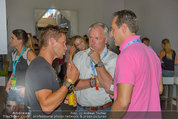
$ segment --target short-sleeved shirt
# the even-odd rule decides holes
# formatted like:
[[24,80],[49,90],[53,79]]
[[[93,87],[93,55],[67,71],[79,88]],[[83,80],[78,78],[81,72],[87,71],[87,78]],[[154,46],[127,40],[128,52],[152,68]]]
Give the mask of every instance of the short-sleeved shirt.
[[155,52],[153,50],[142,43],[139,42],[128,45],[125,49],[125,47],[129,42],[141,38],[138,36],[132,36],[124,41],[121,46],[120,48],[121,52],[117,60],[114,78],[114,99],[116,99],[117,95],[117,85],[120,83],[124,83],[133,85],[133,90],[131,98],[131,101],[129,106],[128,111],[160,111],[160,102],[159,91],[159,87],[161,76],[161,64],[159,59]]
[[[104,88],[99,88],[99,90],[95,90],[97,89],[94,87],[93,88],[89,88],[77,91],[75,91],[75,93],[77,97],[77,103],[78,103],[83,106],[100,106],[105,104],[109,102],[111,102],[111,98],[110,98],[109,94],[107,94]],[[73,60],[80,73],[79,79],[83,80],[88,79],[92,77],[91,74],[93,74],[92,67],[91,69],[90,59],[91,59],[88,55],[88,54],[90,51],[90,49],[86,49],[88,50],[81,51],[79,52],[75,55]],[[109,51],[105,46],[105,48],[101,54],[100,56],[101,60],[102,58],[107,51],[108,51],[108,54],[102,60],[107,71],[112,77],[114,76],[114,72],[117,58],[117,54],[116,54],[111,51]],[[98,73],[95,70],[96,74]]]
[[[25,96],[25,106],[30,107],[30,110],[35,112],[36,110],[37,114],[45,114],[42,111],[41,107],[37,98],[35,94],[35,92],[36,92],[43,89],[48,89],[52,91],[52,93],[53,93],[60,88],[59,83],[55,72],[51,65],[42,57],[38,56],[32,61],[27,70],[26,75],[26,82],[25,87],[26,85]],[[51,115],[58,111],[60,111],[60,108],[57,108]]]

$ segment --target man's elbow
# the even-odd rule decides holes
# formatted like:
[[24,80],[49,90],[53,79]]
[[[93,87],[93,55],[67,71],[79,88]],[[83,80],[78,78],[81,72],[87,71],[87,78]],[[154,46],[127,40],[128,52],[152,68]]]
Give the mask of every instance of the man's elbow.
[[42,111],[46,114],[51,114],[54,110],[55,109],[51,109],[51,108],[46,106],[45,108],[45,106],[41,106]]
[[123,110],[127,110],[129,106],[130,103],[126,104],[124,104],[121,106]]
[[122,103],[121,101],[119,105],[121,110],[122,111],[126,111],[128,108],[130,104],[130,102],[126,102],[122,101]]
[[159,89],[159,94],[161,95],[163,93],[163,89]]

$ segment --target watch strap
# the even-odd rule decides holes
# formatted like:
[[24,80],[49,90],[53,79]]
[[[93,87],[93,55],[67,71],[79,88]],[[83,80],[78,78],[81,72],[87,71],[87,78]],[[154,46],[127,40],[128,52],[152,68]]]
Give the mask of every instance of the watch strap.
[[95,63],[95,67],[99,67],[104,66],[103,62],[101,61],[99,62],[96,64]]

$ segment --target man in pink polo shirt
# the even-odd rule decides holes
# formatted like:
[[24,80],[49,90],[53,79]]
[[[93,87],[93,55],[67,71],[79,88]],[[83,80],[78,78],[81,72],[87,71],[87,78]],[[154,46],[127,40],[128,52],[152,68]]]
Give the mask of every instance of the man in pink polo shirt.
[[[121,54],[118,57],[115,70],[114,81],[114,103],[112,107],[112,111],[122,111],[127,112],[127,114],[123,113],[120,115],[118,115],[118,118],[125,115],[126,118],[130,118],[128,112],[144,111],[147,112],[156,111],[160,112],[160,99],[159,94],[162,93],[162,86],[161,69],[161,65],[160,61],[158,57],[152,49],[148,47],[141,43],[140,36],[136,35],[138,28],[138,22],[135,13],[129,10],[123,10],[115,13],[114,16],[111,27],[111,31],[110,36],[114,38],[115,45],[120,47]],[[149,115],[146,117],[142,113],[142,118],[147,118]],[[159,114],[158,117],[162,118]],[[138,113],[135,115],[138,116]]]

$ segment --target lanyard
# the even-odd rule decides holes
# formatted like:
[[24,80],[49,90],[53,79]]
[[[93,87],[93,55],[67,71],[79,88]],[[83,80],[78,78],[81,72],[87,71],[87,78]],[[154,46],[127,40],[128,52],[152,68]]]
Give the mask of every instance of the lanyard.
[[27,47],[24,47],[20,55],[16,61],[17,51],[15,57],[15,58],[13,62],[13,75],[15,75],[16,67],[17,64],[19,60],[26,48]]
[[130,45],[134,43],[141,42],[141,40],[140,39],[136,39],[131,41],[124,47],[124,49],[123,50]]
[[[90,63],[93,73],[94,76],[96,76],[96,67],[95,69],[94,64],[91,58],[90,59]],[[107,53],[106,51],[104,55],[101,59],[102,60],[107,56],[108,52],[108,48],[106,48],[107,49]]]

